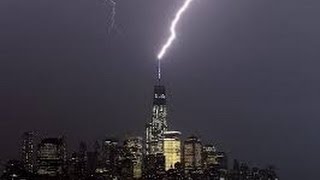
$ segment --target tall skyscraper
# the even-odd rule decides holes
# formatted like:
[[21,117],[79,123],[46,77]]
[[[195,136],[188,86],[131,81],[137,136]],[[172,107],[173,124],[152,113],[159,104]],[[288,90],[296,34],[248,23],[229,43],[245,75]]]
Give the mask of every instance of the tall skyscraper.
[[223,169],[227,169],[228,167],[228,160],[226,154],[227,153],[217,151],[215,147],[212,145],[205,145],[203,148],[202,159],[203,157],[203,164],[204,168],[217,167],[215,168]]
[[117,139],[111,138],[106,138],[102,143],[98,158],[98,166],[96,170],[96,172],[98,172],[102,174],[109,174],[113,176],[114,176],[118,173],[116,169],[117,169],[119,161],[120,151],[119,143]]
[[194,136],[192,136],[187,138],[184,143],[183,158],[184,166],[185,170],[194,170],[201,169],[202,167],[202,146],[201,142],[199,138]]
[[66,144],[64,138],[45,138],[47,139],[43,139],[39,145],[38,150],[38,154],[37,158],[38,164],[37,174],[43,176],[58,177],[65,176],[67,163],[67,157]]
[[34,172],[35,159],[34,142],[34,135],[35,135],[33,131],[28,131],[30,132],[25,132],[22,137],[22,163],[24,167],[27,172],[32,173]]
[[156,85],[154,88],[154,94],[152,111],[152,115],[151,122],[147,123],[146,128],[146,153],[149,154],[154,154],[163,153],[163,146],[164,132],[167,131],[167,111],[166,98],[166,94],[165,87],[161,85]]
[[180,141],[181,132],[177,131],[167,131],[165,132],[164,133],[164,153],[163,153],[165,157],[165,170],[168,170],[174,168],[176,163],[180,163],[181,161],[181,139]]
[[143,143],[143,139],[140,137],[129,137],[131,138],[127,138],[124,143],[124,147],[127,154],[126,156],[131,160],[132,166],[132,171],[133,178],[141,178],[142,176],[142,166],[143,160],[142,153]]
[[203,168],[206,169],[207,169],[211,167],[218,164],[218,163],[216,159],[216,154],[217,152],[216,148],[212,145],[205,145],[204,144],[202,153],[203,163]]

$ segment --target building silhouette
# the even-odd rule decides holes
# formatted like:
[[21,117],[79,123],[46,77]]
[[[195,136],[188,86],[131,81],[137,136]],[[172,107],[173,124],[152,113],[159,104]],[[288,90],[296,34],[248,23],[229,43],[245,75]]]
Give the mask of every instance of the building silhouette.
[[79,179],[77,180],[83,179],[87,176],[88,170],[87,172],[88,166],[88,160],[87,145],[83,142],[81,142],[79,146],[79,150],[76,152],[74,152],[72,153],[70,159],[69,157],[68,168],[69,174],[71,179]]
[[114,138],[106,138],[102,143],[101,148],[98,149],[98,163],[95,172],[106,178],[113,178],[117,176],[121,173],[121,159],[124,155],[123,154],[123,149],[120,145],[118,140]]
[[27,132],[23,133],[22,138],[21,157],[22,164],[24,167],[27,172],[32,173],[34,172],[35,164],[35,133],[32,131]]
[[65,139],[63,138],[46,138],[42,140],[38,146],[37,161],[37,174],[41,176],[58,177],[60,177],[66,175],[67,165],[67,153]]

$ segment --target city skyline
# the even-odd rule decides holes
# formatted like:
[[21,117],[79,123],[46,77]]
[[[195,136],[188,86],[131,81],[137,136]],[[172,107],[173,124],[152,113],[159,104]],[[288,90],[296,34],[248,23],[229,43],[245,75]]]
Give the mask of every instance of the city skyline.
[[170,180],[183,179],[188,179],[201,180],[205,179],[236,180],[242,179],[255,180],[279,180],[277,173],[278,169],[272,165],[266,165],[263,167],[251,166],[246,162],[235,159],[230,163],[229,155],[212,145],[201,141],[199,137],[192,135],[185,139],[181,139],[181,132],[177,131],[165,131],[163,135],[163,147],[155,152],[150,152],[143,138],[131,136],[121,141],[118,139],[109,137],[95,141],[94,145],[90,147],[84,142],[80,142],[77,150],[72,150],[68,148],[68,144],[65,136],[41,138],[36,132],[29,131],[24,133],[21,137],[21,143],[19,148],[20,158],[7,160],[3,165],[2,176],[1,174],[0,179],[7,180],[19,179],[28,180],[34,180],[63,179],[67,180],[80,179],[86,180],[105,179],[157,179],[161,180],[166,179]]
[[257,180],[261,179],[270,180],[279,180],[276,166],[269,164],[264,166],[264,168],[253,166],[244,161],[233,160],[233,165],[230,161],[230,155],[218,149],[213,143],[202,142],[200,138],[194,134],[187,136],[183,139],[181,131],[173,130],[168,126],[167,95],[165,87],[161,82],[160,76],[157,76],[153,92],[152,111],[150,119],[146,122],[144,134],[144,138],[140,136],[126,136],[123,140],[113,137],[107,137],[97,140],[89,147],[85,141],[80,142],[77,150],[69,147],[65,135],[57,137],[43,137],[38,132],[32,131],[28,131],[23,133],[20,140],[19,156],[14,159],[8,159],[0,164],[0,171],[2,171],[0,178],[4,180],[14,179],[21,180],[68,179],[88,180],[103,179],[147,179],[164,180],[189,179],[200,180],[204,179],[237,180],[245,178],[252,180]]

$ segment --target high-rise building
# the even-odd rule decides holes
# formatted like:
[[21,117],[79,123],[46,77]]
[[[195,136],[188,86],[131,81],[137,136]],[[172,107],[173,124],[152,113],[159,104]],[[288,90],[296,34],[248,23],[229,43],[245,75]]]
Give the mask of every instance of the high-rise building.
[[209,179],[223,179],[221,180],[229,179],[228,175],[227,162],[227,158],[224,152],[218,152],[214,146],[212,145],[206,145],[205,147],[204,145],[202,157],[203,159],[203,165],[204,175]]
[[111,138],[106,138],[102,143],[98,157],[98,163],[96,171],[96,173],[100,174],[106,178],[110,178],[112,179],[116,177],[118,177],[121,172],[121,162],[124,155],[123,152],[123,147],[119,146],[119,143],[117,139]]
[[228,160],[226,154],[227,153],[222,152],[218,152],[214,146],[212,145],[205,145],[203,148],[202,156],[203,160],[203,165],[205,169],[212,167],[215,167],[219,169],[225,169],[225,171],[228,167]]
[[185,170],[194,170],[201,169],[202,165],[202,146],[201,142],[199,138],[194,136],[191,136],[186,139],[184,143],[183,154],[183,161]]
[[212,145],[205,145],[204,147],[203,145],[202,158],[203,164],[203,168],[206,169],[217,164],[216,157],[216,152],[217,152],[216,148]]
[[159,154],[149,154],[144,157],[144,161],[143,166],[144,164],[143,171],[143,179],[162,179],[164,178],[166,174],[165,169],[165,156],[161,153],[157,153]]
[[87,147],[85,143],[83,142],[81,142],[79,147],[79,151],[77,152],[73,152],[70,159],[69,160],[69,168],[68,166],[69,173],[73,180],[74,179],[78,179],[80,180],[85,178],[87,174],[87,159],[88,161],[87,154]]
[[34,141],[34,137],[35,135],[33,131],[29,131],[31,132],[25,132],[22,137],[22,158],[21,156],[22,163],[24,167],[27,172],[32,173],[34,172],[35,160],[35,156]]
[[180,141],[181,132],[177,131],[168,131],[164,132],[164,141],[163,145],[164,147],[165,165],[165,170],[168,170],[174,168],[176,163],[180,163],[181,161],[181,139]]
[[38,166],[37,167],[37,173],[38,175],[47,176],[64,176],[66,172],[67,158],[66,144],[64,138],[46,138],[41,141],[38,147],[37,162]]
[[151,122],[147,123],[146,128],[146,153],[149,154],[154,154],[163,153],[163,146],[164,132],[167,131],[167,111],[166,98],[166,94],[165,87],[161,85],[156,85],[154,88],[154,94],[152,111],[152,115]]
[[132,166],[132,172],[133,178],[141,178],[142,174],[142,163],[143,159],[142,154],[143,148],[143,139],[140,137],[131,137],[127,139],[126,139],[124,143],[124,148],[127,155],[126,156],[131,160]]

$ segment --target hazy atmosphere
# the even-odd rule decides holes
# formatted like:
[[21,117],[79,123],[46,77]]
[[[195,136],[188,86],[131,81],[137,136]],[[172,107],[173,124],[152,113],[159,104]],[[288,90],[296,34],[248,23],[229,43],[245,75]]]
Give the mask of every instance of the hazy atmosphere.
[[[318,170],[320,145],[319,137],[320,117],[320,74],[319,69],[320,49],[320,1],[306,0],[196,0],[177,27],[178,37],[162,62],[164,83],[167,87],[168,95],[169,117],[168,122],[171,128],[179,130],[185,135],[198,134],[204,142],[212,142],[218,147],[229,153],[231,157],[247,161],[252,165],[275,165],[282,180],[303,180],[320,179]],[[156,59],[158,51],[168,35],[170,21],[182,0],[118,0],[115,19],[115,28],[108,33],[108,17],[111,10],[103,0],[0,0],[0,160],[17,157],[20,137],[24,131],[35,130],[48,136],[53,136],[66,134],[72,148],[82,139],[91,145],[95,139],[100,139],[106,136],[143,135],[146,121],[150,121],[153,87],[156,82]]]

